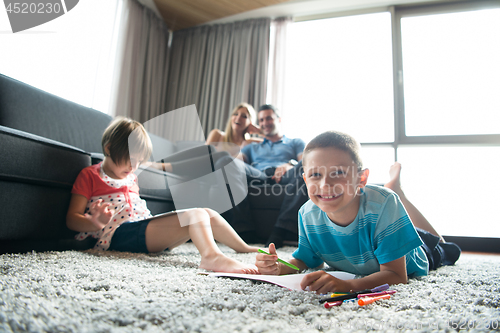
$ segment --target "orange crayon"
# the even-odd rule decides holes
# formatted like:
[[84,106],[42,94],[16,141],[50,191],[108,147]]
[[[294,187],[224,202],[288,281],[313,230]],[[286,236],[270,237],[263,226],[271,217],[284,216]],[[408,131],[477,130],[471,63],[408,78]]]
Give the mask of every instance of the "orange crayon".
[[374,297],[365,297],[358,300],[358,305],[362,306],[370,304],[378,300],[384,299],[388,299],[392,296],[388,294],[387,295],[383,295]]

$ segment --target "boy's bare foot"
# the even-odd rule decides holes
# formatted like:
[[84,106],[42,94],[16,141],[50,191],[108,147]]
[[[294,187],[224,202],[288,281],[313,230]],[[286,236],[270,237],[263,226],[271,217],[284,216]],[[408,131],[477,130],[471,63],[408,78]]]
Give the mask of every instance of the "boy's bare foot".
[[203,257],[200,264],[200,268],[216,272],[238,273],[241,274],[259,274],[257,267],[255,265],[245,264],[238,261],[225,256],[224,254],[220,253],[211,256]]
[[401,164],[399,162],[395,162],[390,169],[390,181],[386,184],[384,186],[394,191],[399,197],[404,206],[407,211],[410,218],[415,227],[425,230],[440,238],[440,241],[444,243],[445,241],[442,236],[438,233],[422,214],[406,197],[402,189],[400,181],[401,168]]
[[399,162],[395,162],[391,167],[389,172],[390,176],[390,178],[389,182],[384,185],[384,187],[388,188],[399,194],[403,192],[402,191],[400,179],[401,169],[401,165]]

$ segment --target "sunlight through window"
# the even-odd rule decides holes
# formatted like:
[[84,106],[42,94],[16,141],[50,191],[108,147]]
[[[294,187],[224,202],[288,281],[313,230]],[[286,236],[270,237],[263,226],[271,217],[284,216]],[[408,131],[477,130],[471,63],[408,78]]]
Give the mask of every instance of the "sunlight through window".
[[402,18],[402,28],[404,88],[406,133],[408,136],[438,135],[500,134],[500,9],[495,9]]
[[0,73],[77,103],[90,107],[103,112],[108,112],[112,81],[115,54],[114,29],[120,4],[119,0],[88,0],[80,2],[70,11],[54,20],[28,30],[12,34],[6,11],[0,10],[0,41],[2,48],[0,55]]
[[500,224],[495,213],[500,198],[500,194],[492,185],[491,177],[500,167],[500,147],[402,147],[398,149],[398,159],[403,164],[402,175],[402,183],[407,196],[441,234],[448,235],[459,235],[483,237],[500,237]]
[[293,23],[289,29],[287,44],[287,54],[284,114],[283,130],[291,137],[300,137],[307,142],[319,133],[329,130],[339,130],[351,134],[361,142],[390,142],[394,141],[391,25],[391,18],[389,13],[371,14]]

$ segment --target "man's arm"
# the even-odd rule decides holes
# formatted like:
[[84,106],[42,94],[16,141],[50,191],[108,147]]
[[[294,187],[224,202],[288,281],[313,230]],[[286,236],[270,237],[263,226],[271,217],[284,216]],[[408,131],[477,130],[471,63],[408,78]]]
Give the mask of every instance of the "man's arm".
[[297,156],[297,161],[301,161],[302,160],[303,152],[305,148],[305,144],[303,140],[301,139],[296,139],[296,145],[295,149]]
[[251,162],[249,156],[251,156],[250,153],[251,155],[250,146],[253,144],[248,144],[250,145],[247,145],[242,148],[241,147],[240,153],[238,156],[239,159],[242,159],[245,163],[250,164],[251,164]]
[[[295,166],[289,163],[285,163],[277,167],[274,174],[272,178],[277,183],[279,183],[286,172],[294,167]],[[304,142],[300,139],[293,139],[293,148],[296,154],[296,161],[298,162],[302,160],[303,152],[305,146]]]
[[272,177],[273,181],[274,179],[276,183],[278,183],[282,180],[281,179],[287,171],[293,168],[292,164],[286,163],[276,167],[274,175]]

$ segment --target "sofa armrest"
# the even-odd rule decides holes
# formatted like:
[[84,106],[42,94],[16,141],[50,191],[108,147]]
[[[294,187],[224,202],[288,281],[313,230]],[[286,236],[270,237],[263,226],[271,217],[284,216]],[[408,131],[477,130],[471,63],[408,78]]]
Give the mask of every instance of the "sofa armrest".
[[79,173],[82,169],[90,164],[90,154],[78,148],[33,134],[11,128],[0,126],[0,141],[3,143],[0,146],[0,174],[5,179],[11,179],[17,181],[45,184],[52,186],[71,186]]
[[65,218],[71,195],[71,189],[77,176],[82,169],[90,165],[91,159],[89,154],[78,148],[33,134],[11,128],[0,126],[0,157],[0,200],[3,208],[0,226],[0,241],[15,240],[42,240],[71,238],[73,233],[65,227]]
[[81,153],[86,154],[90,156],[90,154],[79,148],[57,141],[53,140],[37,135],[11,128],[0,125],[0,131],[2,134],[17,137],[21,137],[27,140],[34,141],[38,142],[42,144],[56,146],[65,149],[73,151],[77,151]]

